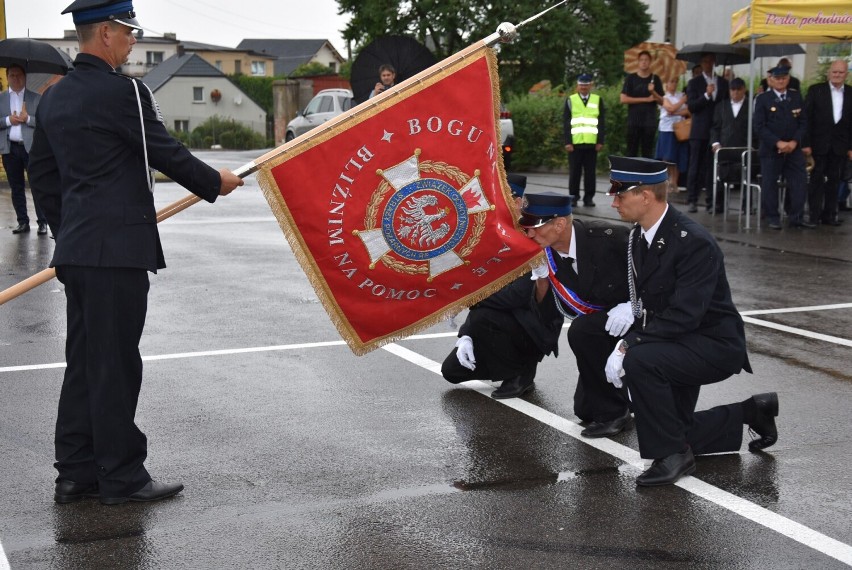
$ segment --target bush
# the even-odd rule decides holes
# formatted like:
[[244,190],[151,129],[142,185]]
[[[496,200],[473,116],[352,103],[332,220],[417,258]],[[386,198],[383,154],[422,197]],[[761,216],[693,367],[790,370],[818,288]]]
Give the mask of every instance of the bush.
[[[266,138],[233,119],[215,116],[209,119],[194,129],[187,139],[188,146],[195,148],[203,148],[208,149],[212,146],[217,144],[226,149],[245,150],[265,148],[267,143]],[[178,133],[182,141],[185,133]]]
[[[512,97],[506,104],[512,115],[516,142],[513,157],[513,168],[520,171],[534,169],[567,169],[567,154],[564,147],[563,122],[563,110],[565,99],[569,94],[562,93],[560,88],[549,91]],[[627,107],[619,102],[621,85],[593,90],[602,98],[605,111],[605,144],[598,156],[597,170],[601,172],[608,170],[609,166],[608,156],[612,154],[624,154],[626,147],[626,125]]]

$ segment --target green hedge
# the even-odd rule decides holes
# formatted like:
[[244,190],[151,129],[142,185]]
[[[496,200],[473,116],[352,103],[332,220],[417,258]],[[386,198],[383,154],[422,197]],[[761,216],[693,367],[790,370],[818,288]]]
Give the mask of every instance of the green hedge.
[[[512,114],[515,137],[515,145],[512,161],[513,169],[520,171],[534,169],[567,169],[567,154],[564,147],[563,136],[563,110],[566,94],[555,90],[547,93],[528,94],[510,98],[506,105]],[[621,86],[613,86],[592,91],[602,97],[606,114],[606,130],[605,145],[598,157],[598,171],[608,170],[608,154],[623,154],[626,147],[626,106],[619,102]]]
[[191,148],[207,149],[216,144],[221,145],[223,149],[248,150],[266,148],[270,146],[266,138],[233,119],[215,116],[207,120],[197,127],[191,133],[170,131],[173,136]]

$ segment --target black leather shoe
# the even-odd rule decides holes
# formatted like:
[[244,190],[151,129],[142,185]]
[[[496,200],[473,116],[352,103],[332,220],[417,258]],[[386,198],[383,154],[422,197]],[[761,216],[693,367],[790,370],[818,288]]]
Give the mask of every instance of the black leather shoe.
[[676,453],[661,459],[654,460],[650,468],[641,474],[636,480],[637,485],[642,486],[659,486],[673,484],[682,477],[690,474],[694,472],[696,467],[694,456],[690,447],[682,453]]
[[581,432],[581,436],[592,438],[609,437],[617,434],[629,427],[631,422],[631,415],[628,409],[624,415],[612,420],[600,422],[595,420]]
[[584,201],[583,206],[586,207],[596,207],[595,203],[592,201]]
[[38,226],[37,235],[46,235],[48,232],[48,227],[46,223],[39,223]]
[[800,221],[791,224],[792,227],[806,229],[813,229],[817,228],[817,224],[815,224],[808,222],[804,221]]
[[770,222],[767,224],[770,229],[776,230],[780,230],[782,229],[782,225],[778,222]]
[[128,502],[150,502],[159,500],[174,496],[184,489],[184,485],[180,483],[169,484],[151,480],[140,490],[130,495],[123,497],[100,497],[100,503],[107,505],[111,505],[120,504]]
[[828,219],[830,220],[825,220],[821,221],[822,224],[832,226],[840,226],[842,223],[842,221],[838,219]]
[[769,447],[776,443],[778,436],[777,429],[774,418],[777,417],[779,408],[777,393],[772,392],[751,396],[757,409],[756,418],[749,426],[750,430],[754,432],[760,437],[749,442],[749,449],[752,451],[758,451]]
[[688,204],[688,213],[696,213],[698,212],[698,208],[696,204],[695,203],[692,203]]
[[29,224],[19,224],[17,227],[12,230],[12,233],[15,234],[26,233],[30,232],[30,228]]
[[495,399],[506,399],[518,397],[534,389],[535,388],[534,377],[530,375],[520,375],[516,377],[502,382],[501,386],[491,393],[491,397]]
[[69,480],[58,480],[55,486],[55,492],[54,499],[56,503],[65,504],[76,502],[88,498],[94,498],[99,496],[97,483],[91,483],[87,484],[74,482]]

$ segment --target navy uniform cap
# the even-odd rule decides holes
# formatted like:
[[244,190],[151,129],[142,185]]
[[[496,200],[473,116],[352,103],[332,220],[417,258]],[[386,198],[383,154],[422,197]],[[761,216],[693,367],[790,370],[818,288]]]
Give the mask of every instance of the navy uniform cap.
[[536,228],[541,226],[555,218],[570,215],[572,211],[571,206],[571,196],[549,192],[537,194],[526,194],[524,198],[524,204],[521,210],[521,216],[518,221],[519,226],[526,228]]
[[770,69],[768,73],[774,77],[780,77],[789,75],[790,68],[786,66],[779,65]]
[[76,0],[61,13],[72,13],[74,25],[83,25],[108,21],[113,21],[135,29],[142,29],[135,17],[136,15],[133,8],[131,0]]
[[588,73],[583,73],[577,76],[577,84],[581,85],[585,85],[593,83],[593,76]]
[[511,191],[513,197],[522,197],[525,191],[527,180],[526,176],[513,173],[507,173],[507,181],[510,187]]
[[616,196],[634,187],[661,183],[668,179],[667,162],[645,158],[609,156],[611,170],[610,181],[612,185],[608,193],[611,196]]

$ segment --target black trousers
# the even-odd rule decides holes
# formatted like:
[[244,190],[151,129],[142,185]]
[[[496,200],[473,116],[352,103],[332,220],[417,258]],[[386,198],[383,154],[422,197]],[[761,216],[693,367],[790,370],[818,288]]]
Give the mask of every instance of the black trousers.
[[442,374],[446,380],[454,384],[470,380],[484,380],[501,381],[528,374],[534,376],[538,363],[543,358],[543,354],[530,337],[511,314],[488,308],[473,308],[469,314],[467,335],[472,338],[476,363],[475,370],[470,370],[459,363],[455,347],[442,364]]
[[592,203],[596,190],[596,170],[597,152],[594,144],[573,145],[574,150],[569,155],[569,193],[573,199],[578,200],[580,195],[580,182],[582,177],[584,193],[583,201],[587,203]]
[[624,382],[629,391],[634,411],[641,458],[658,459],[682,451],[688,443],[695,455],[737,451],[742,445],[743,415],[740,403],[715,407],[704,411],[694,412],[701,386],[721,381],[732,375],[715,367],[711,361],[677,343],[643,343],[628,349],[623,365],[625,371]]
[[619,389],[607,382],[604,369],[608,358],[619,339],[610,335],[604,328],[608,317],[606,310],[579,316],[572,321],[567,334],[568,342],[575,356],[579,373],[578,382],[574,397],[574,414],[583,421],[608,421],[624,415],[628,408],[628,401],[625,388]]
[[[712,189],[712,157],[708,139],[689,139],[689,161],[687,183],[687,202],[697,204],[702,186],[707,192],[705,202],[707,207],[713,206]],[[723,198],[720,192],[720,204],[721,205]]]
[[819,221],[826,222],[833,221],[837,216],[838,199],[841,171],[847,159],[845,155],[838,155],[831,153],[823,155],[814,155],[814,167],[811,173],[808,191],[808,201],[811,223]]
[[[29,224],[30,220],[27,211],[27,202],[25,188],[25,172],[28,166],[28,154],[23,144],[10,141],[10,150],[8,154],[2,154],[2,160],[3,166],[6,172],[11,191],[12,202],[16,213],[18,224]],[[47,223],[38,203],[33,200],[38,224]]]
[[134,421],[142,377],[142,362],[138,347],[147,311],[148,275],[144,269],[135,269],[58,266],[56,275],[65,286],[67,313],[66,369],[59,401],[55,437],[57,479],[66,479],[81,483],[98,483],[101,497],[119,497],[137,492],[151,479],[144,466],[147,453],[147,440]]
[[[655,158],[654,140],[656,135],[657,125],[637,126],[627,125],[627,156],[632,157],[636,157]],[[639,153],[641,147],[641,156]]]
[[786,198],[789,202],[788,214],[790,223],[797,223],[802,221],[807,192],[806,185],[807,175],[804,155],[798,147],[793,153],[783,154],[760,155],[761,172],[762,176],[761,191],[761,202],[762,216],[772,222],[776,223],[780,220],[778,182],[779,176],[783,175],[787,184]]

